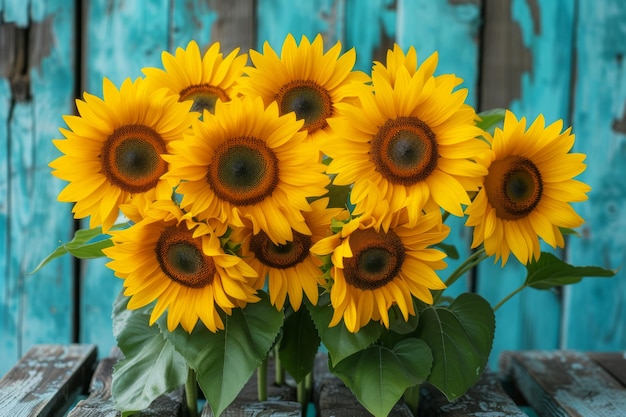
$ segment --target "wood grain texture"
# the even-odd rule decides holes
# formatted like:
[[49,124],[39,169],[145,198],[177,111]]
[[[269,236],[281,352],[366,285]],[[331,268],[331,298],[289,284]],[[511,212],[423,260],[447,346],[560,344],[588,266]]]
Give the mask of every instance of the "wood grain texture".
[[432,386],[427,384],[422,387],[421,394],[419,415],[433,417],[492,417],[499,416],[522,417],[527,415],[518,406],[503,388],[495,372],[486,370],[474,387],[470,388],[466,394],[450,403],[442,393]]
[[256,0],[256,15],[257,19],[256,30],[257,50],[262,50],[263,43],[267,41],[275,51],[279,52],[287,34],[291,33],[298,43],[303,35],[307,36],[311,42],[318,33],[323,34],[325,47],[327,48],[342,38],[342,31],[344,20],[343,12],[345,5],[344,0],[314,0],[303,2],[294,2],[290,0]]
[[345,20],[344,27],[346,48],[356,47],[357,57],[355,69],[370,73],[374,60],[385,62],[386,53],[389,48],[393,48],[399,17],[397,11],[397,0],[377,0],[365,2],[354,0],[347,0],[345,6]]
[[573,351],[523,351],[521,352],[504,352],[501,359],[503,373],[514,379],[518,389],[524,396],[530,406],[540,415],[548,417],[555,416],[576,416],[613,417],[622,415],[626,407],[626,388],[598,366],[584,353]]
[[87,383],[95,365],[96,357],[96,347],[92,345],[35,345],[27,353],[0,381],[0,409],[5,416],[35,416],[42,417],[59,415],[63,410],[67,410],[73,398],[82,392]]
[[45,4],[22,5],[28,10],[26,22],[16,4],[4,9],[3,18],[15,25],[14,38],[15,46],[12,64],[0,94],[4,125],[1,154],[3,201],[0,211],[4,213],[2,225],[3,273],[1,279],[4,297],[0,304],[3,337],[0,349],[5,360],[0,364],[0,374],[4,373],[32,344],[44,342],[70,342],[72,330],[72,301],[70,296],[72,285],[72,263],[70,258],[55,260],[34,279],[27,275],[60,241],[67,241],[72,232],[73,224],[68,207],[60,204],[50,211],[50,202],[54,202],[63,184],[51,176],[48,163],[58,155],[50,140],[57,137],[62,114],[69,111],[73,94],[74,56],[71,46],[74,11],[61,1],[50,1]]
[[564,341],[569,348],[587,350],[608,350],[623,349],[626,345],[626,262],[626,185],[623,180],[626,167],[626,138],[623,127],[626,99],[626,69],[623,58],[626,53],[626,46],[622,40],[626,35],[626,4],[618,0],[608,0],[601,2],[579,0],[576,47],[577,48],[575,90],[572,103],[574,132],[577,138],[575,151],[587,154],[588,169],[579,177],[592,187],[588,202],[576,206],[579,213],[587,222],[581,227],[582,239],[571,239],[566,257],[583,265],[595,264],[620,270],[613,279],[589,279],[568,289],[566,309],[567,319]]

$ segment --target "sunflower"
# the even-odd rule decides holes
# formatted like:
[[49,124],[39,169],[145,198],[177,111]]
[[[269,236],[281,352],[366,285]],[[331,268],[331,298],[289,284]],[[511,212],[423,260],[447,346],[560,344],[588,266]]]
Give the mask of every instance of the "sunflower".
[[502,258],[502,265],[506,263],[511,252],[521,263],[526,264],[533,259],[537,260],[541,253],[539,237],[553,247],[564,247],[564,239],[560,228],[576,228],[584,222],[569,203],[585,201],[590,190],[589,186],[572,178],[585,171],[584,154],[570,153],[575,139],[570,128],[562,132],[563,125],[561,120],[547,126],[541,114],[526,131],[526,118],[516,119],[514,114],[507,110],[502,129],[496,129],[491,140],[492,152],[486,154],[481,162],[488,170],[483,187],[465,211],[468,217],[465,225],[474,227],[472,247],[477,247],[482,243],[487,254],[496,256],[495,261]]
[[311,233],[301,212],[311,210],[307,199],[325,194],[329,179],[324,173],[325,166],[319,163],[319,151],[303,145],[307,133],[299,131],[303,123],[296,120],[293,114],[279,116],[276,102],[265,108],[261,98],[235,98],[229,102],[217,102],[214,116],[205,111],[203,120],[195,120],[191,134],[186,135],[184,140],[173,144],[173,155],[163,157],[172,165],[167,177],[183,180],[176,191],[183,195],[181,206],[202,220],[212,219],[235,228],[246,226],[242,218],[252,223],[254,234],[264,231],[274,244],[284,244],[293,239],[292,229],[307,236]]
[[310,246],[329,235],[332,218],[347,218],[347,211],[335,208],[327,208],[328,198],[322,198],[311,203],[312,211],[303,213],[307,224],[311,230],[311,235],[302,234],[294,231],[292,240],[288,241],[283,245],[273,243],[263,231],[253,235],[249,229],[245,236],[240,235],[239,240],[243,242],[241,255],[260,276],[256,287],[261,289],[267,277],[270,301],[278,310],[282,310],[287,297],[292,308],[296,311],[300,308],[303,297],[303,293],[314,306],[318,302],[318,288],[325,283],[321,269],[322,263],[320,259],[309,252]]
[[197,115],[189,112],[190,103],[180,103],[173,97],[164,97],[164,91],[153,92],[140,78],[135,81],[125,80],[119,90],[105,77],[103,84],[103,99],[84,93],[84,101],[76,100],[79,116],[64,116],[69,129],[59,129],[66,138],[52,141],[64,155],[51,162],[52,174],[70,183],[59,193],[58,200],[65,202],[74,202],[73,212],[76,218],[90,217],[90,227],[101,225],[105,232],[113,225],[119,214],[118,205],[126,203],[133,197],[150,194],[150,199],[169,197],[175,184],[170,180],[162,178],[169,166],[160,156],[169,152],[171,142],[182,137]]
[[229,101],[234,95],[234,88],[238,78],[242,75],[247,59],[247,55],[238,55],[239,48],[234,49],[225,59],[220,51],[220,42],[213,43],[205,53],[201,54],[198,44],[194,41],[190,41],[185,49],[178,47],[174,56],[166,51],[162,52],[162,61],[164,69],[156,68],[142,68],[143,72],[146,76],[146,81],[157,87],[166,87],[170,93],[178,96],[180,101],[192,100],[193,104],[191,110],[201,112],[206,109],[213,114],[216,100]]
[[124,294],[129,297],[128,309],[137,309],[156,301],[150,316],[150,326],[167,310],[167,328],[172,332],[179,324],[188,332],[192,332],[199,318],[212,333],[224,327],[219,311],[231,314],[232,308],[244,306],[247,302],[255,302],[259,300],[252,285],[256,279],[256,272],[237,256],[225,253],[216,234],[204,224],[196,222],[186,215],[170,200],[158,200],[144,210],[144,219],[125,230],[111,232],[115,246],[102,250],[112,260],[106,265],[114,271],[116,276],[124,279]]
[[[471,203],[467,191],[478,191],[481,179],[486,173],[485,168],[472,160],[488,149],[488,145],[477,137],[483,133],[475,124],[477,116],[473,108],[464,103],[467,93],[466,89],[454,90],[462,80],[450,74],[433,76],[437,55],[431,57],[414,72],[404,64],[396,63],[388,66],[387,71],[376,69],[372,71],[373,94],[368,87],[359,87],[358,103],[345,103],[338,105],[338,116],[328,120],[330,127],[341,139],[329,143],[321,150],[333,159],[326,172],[335,174],[334,183],[338,185],[354,184],[350,199],[356,206],[355,213],[367,212],[379,202],[369,197],[371,183],[379,188],[387,201],[391,212],[397,212],[406,206],[409,210],[410,221],[413,225],[422,211],[444,210],[458,216],[463,216],[463,206]],[[394,73],[388,71],[396,67]]]
[[266,41],[263,46],[263,53],[251,50],[249,54],[254,67],[247,67],[245,71],[248,77],[242,77],[240,91],[243,95],[259,95],[267,105],[276,100],[281,115],[294,111],[298,120],[304,119],[303,130],[307,131],[310,141],[317,146],[325,140],[329,132],[327,119],[335,114],[335,105],[353,96],[350,85],[354,82],[365,83],[369,77],[364,73],[353,70],[356,58],[356,50],[352,49],[341,55],[341,44],[338,42],[324,54],[323,37],[317,34],[312,44],[306,36],[302,36],[299,46],[293,36],[289,34],[284,41],[280,58]]
[[332,284],[330,291],[330,300],[334,311],[330,326],[335,326],[342,320],[349,331],[355,333],[371,320],[381,321],[388,329],[389,325],[389,310],[394,304],[398,307],[406,321],[415,312],[412,296],[432,305],[433,299],[431,290],[444,289],[445,285],[434,271],[445,268],[444,253],[429,246],[442,242],[449,233],[449,227],[441,223],[440,213],[432,212],[420,216],[415,226],[410,226],[406,210],[402,210],[399,214],[395,214],[388,231],[373,226],[379,221],[364,216],[356,217],[345,224],[341,232],[321,240],[311,248],[311,252],[319,256],[331,255],[332,267],[330,271]]
[[[418,63],[416,49],[411,45],[405,54],[398,44],[394,44],[393,49],[388,49],[386,56],[386,62],[375,61],[373,65],[373,71],[378,73],[392,85],[394,85],[397,72],[400,67],[405,67],[412,77],[418,70]],[[435,50],[420,66],[421,70],[425,77],[430,77],[434,75],[438,60],[438,54]]]

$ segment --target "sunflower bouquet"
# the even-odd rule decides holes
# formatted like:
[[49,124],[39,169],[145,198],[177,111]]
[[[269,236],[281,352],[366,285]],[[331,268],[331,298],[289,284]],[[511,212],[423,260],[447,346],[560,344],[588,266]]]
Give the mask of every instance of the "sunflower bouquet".
[[[371,414],[384,417],[401,397],[415,406],[422,382],[433,384],[451,400],[460,396],[478,380],[490,354],[495,328],[494,307],[476,293],[447,296],[444,290],[486,258],[506,266],[511,254],[529,270],[523,286],[544,289],[578,282],[583,276],[611,276],[609,269],[571,266],[542,251],[541,241],[554,248],[564,246],[564,236],[583,223],[570,204],[586,200],[590,187],[573,178],[585,170],[584,155],[571,152],[575,136],[558,121],[548,126],[541,115],[528,126],[526,120],[502,109],[479,113],[465,102],[467,92],[454,74],[435,75],[438,57],[435,53],[419,64],[414,47],[405,52],[397,45],[387,52],[386,62],[374,62],[369,74],[354,69],[356,50],[343,51],[340,42],[325,51],[322,37],[296,39],[288,35],[279,54],[266,42],[262,51],[222,53],[216,42],[203,53],[194,41],[172,53],[162,52],[162,68],[143,68],[144,77],[125,80],[119,88],[104,78],[102,98],[86,93],[76,103],[78,114],[64,117],[63,139],[53,140],[62,155],[50,163],[53,175],[68,182],[57,198],[73,204],[75,218],[89,218],[89,225],[43,262],[67,252],[80,257],[104,256],[124,287],[113,307],[113,330],[124,357],[115,368],[112,391],[117,406],[124,416],[147,407],[156,397],[184,385],[192,415],[198,385],[215,415],[220,415],[256,371],[264,369],[270,356],[292,376],[300,391],[306,393],[318,347],[328,350],[329,370],[342,379]],[[457,257],[457,250],[447,242],[449,216],[466,217],[465,226],[473,229],[470,256],[449,273],[445,257]]]

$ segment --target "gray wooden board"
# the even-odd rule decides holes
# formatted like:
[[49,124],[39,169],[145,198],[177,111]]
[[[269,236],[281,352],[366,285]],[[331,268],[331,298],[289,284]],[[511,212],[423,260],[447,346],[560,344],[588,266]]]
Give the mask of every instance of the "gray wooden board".
[[96,361],[97,351],[95,345],[35,345],[26,354],[0,381],[0,409],[5,416],[36,417],[57,416],[59,411],[69,408],[73,398],[77,397],[83,390],[92,373]]
[[626,415],[626,390],[622,384],[616,380],[584,353],[573,351],[505,351],[501,356],[500,365],[505,377],[514,380],[517,388],[525,398],[530,406],[541,416],[614,417]]
[[508,416],[519,417],[526,416],[503,388],[497,376],[493,371],[487,370],[483,374],[475,386],[471,388],[461,397],[450,403],[443,394],[431,385],[426,384],[422,387],[421,392],[419,415],[437,417],[503,417]]

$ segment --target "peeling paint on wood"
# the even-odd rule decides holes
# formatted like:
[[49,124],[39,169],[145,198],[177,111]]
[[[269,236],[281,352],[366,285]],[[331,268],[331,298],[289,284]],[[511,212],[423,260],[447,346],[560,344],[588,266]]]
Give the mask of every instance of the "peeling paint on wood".
[[0,408],[4,415],[23,416],[30,415],[43,417],[56,415],[70,405],[69,399],[74,398],[81,393],[91,373],[96,360],[96,347],[87,345],[71,345],[67,346],[51,345],[39,345],[32,348],[0,381]]
[[565,308],[568,315],[565,339],[566,346],[573,349],[596,350],[623,349],[626,345],[626,271],[623,266],[626,255],[626,186],[623,179],[626,159],[626,135],[613,129],[614,121],[623,117],[626,100],[626,69],[620,57],[626,52],[626,45],[623,41],[626,31],[626,3],[620,0],[607,0],[600,2],[592,0],[579,0],[576,44],[577,49],[575,91],[572,102],[574,132],[577,138],[575,151],[587,153],[588,170],[579,177],[592,187],[587,204],[578,205],[578,211],[587,223],[582,227],[583,239],[570,239],[566,257],[582,264],[596,264],[619,270],[616,276],[610,280],[588,279],[568,289]]
[[470,388],[465,395],[451,402],[447,400],[443,394],[434,387],[427,384],[421,389],[420,410],[420,415],[432,417],[464,417],[468,416],[481,417],[494,417],[498,416],[519,417],[528,416],[518,406],[514,400],[504,390],[495,372],[486,370],[474,387]]
[[512,19],[511,1],[491,1],[485,2],[483,35],[485,40],[483,44],[482,55],[481,75],[482,85],[480,101],[482,109],[497,108],[508,108],[511,102],[521,96],[521,78],[523,73],[532,70],[532,57],[527,45],[523,41],[523,35],[519,24]]
[[71,48],[73,8],[61,1],[48,1],[45,6],[21,2],[22,6],[27,12],[25,21],[16,4],[4,9],[3,26],[9,25],[9,31],[3,29],[2,34],[11,34],[11,41],[1,42],[16,45],[12,51],[3,51],[2,55],[11,59],[8,77],[0,82],[0,122],[5,128],[0,133],[0,143],[3,150],[0,154],[0,186],[2,202],[0,206],[0,236],[3,256],[0,307],[0,350],[3,360],[0,364],[0,376],[34,343],[70,341],[72,329],[72,313],[73,303],[71,297],[72,271],[70,258],[56,260],[34,280],[26,275],[62,240],[67,241],[72,231],[73,223],[67,206],[61,204],[50,210],[62,185],[49,174],[48,162],[56,155],[51,139],[57,136],[62,114],[68,111],[73,95],[73,52]]
[[501,360],[502,368],[505,375],[514,379],[517,387],[529,403],[541,416],[577,416],[614,417],[622,414],[626,408],[626,388],[599,367],[584,353],[571,351],[527,351],[523,352],[505,352]]

